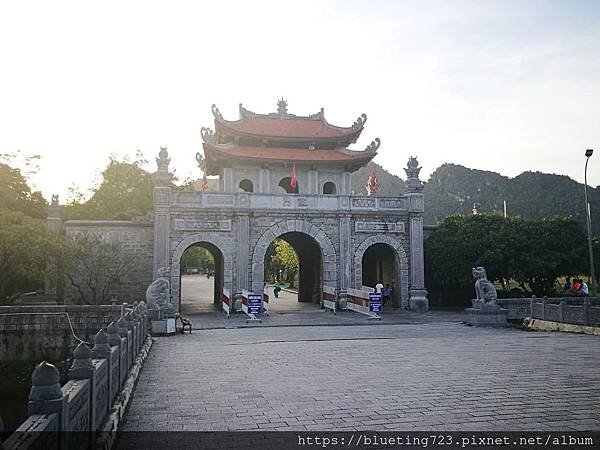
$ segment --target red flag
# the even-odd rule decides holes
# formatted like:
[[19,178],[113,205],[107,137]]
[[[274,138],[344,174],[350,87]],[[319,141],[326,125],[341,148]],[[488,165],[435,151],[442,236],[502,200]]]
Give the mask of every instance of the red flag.
[[367,194],[370,196],[376,194],[379,190],[379,185],[376,176],[376,168],[374,164],[372,167],[372,172],[368,180],[368,182],[366,186]]
[[290,183],[290,187],[293,189],[296,189],[297,187],[297,180],[295,164],[294,164],[292,168]]

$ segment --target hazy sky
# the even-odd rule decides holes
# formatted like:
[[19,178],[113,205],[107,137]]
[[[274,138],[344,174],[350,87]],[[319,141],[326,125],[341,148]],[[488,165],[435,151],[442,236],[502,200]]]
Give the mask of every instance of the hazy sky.
[[277,98],[286,97],[291,114],[311,114],[324,107],[328,122],[348,127],[363,111],[368,115],[367,125],[355,149],[363,149],[375,136],[383,139],[376,162],[400,176],[410,154],[419,157],[425,179],[444,161],[514,176],[526,170],[565,174],[583,182],[584,149],[596,148],[588,169],[590,185],[600,185],[600,1],[307,1],[215,1],[207,2],[61,2],[1,2],[0,11],[0,153],[16,151],[42,155],[41,171],[32,181],[47,197],[58,192],[63,200],[72,183],[86,190],[96,181],[110,154],[133,156],[139,148],[148,159],[151,171],[160,145],[167,145],[177,176],[198,175],[193,154],[201,149],[200,127],[214,125],[210,105],[216,103],[226,118],[237,119],[239,103],[256,112],[274,112]]

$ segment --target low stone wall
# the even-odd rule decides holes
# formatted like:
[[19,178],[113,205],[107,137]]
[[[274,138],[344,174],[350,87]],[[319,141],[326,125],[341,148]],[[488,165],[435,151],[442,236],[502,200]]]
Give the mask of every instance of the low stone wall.
[[[107,327],[109,323],[119,318],[124,307],[120,305],[38,305],[34,306],[0,306],[0,361],[33,361],[41,359],[58,359],[65,353],[65,349],[73,349],[79,342],[72,334],[85,341],[91,342],[92,338],[99,329]],[[131,311],[131,308],[124,308],[125,312]]]
[[123,317],[113,321],[105,329],[100,329],[96,335],[93,349],[81,341],[73,353],[73,363],[69,372],[69,381],[63,386],[59,386],[59,373],[56,367],[44,361],[37,366],[32,375],[32,386],[29,398],[28,409],[29,416],[4,443],[4,448],[60,448],[65,450],[87,448],[96,442],[98,430],[105,430],[105,423],[113,423],[114,408],[123,409],[119,393],[132,383],[129,378],[130,373],[139,374],[139,368],[132,370],[133,365],[140,365],[140,355],[145,355],[151,343],[147,328],[147,311],[143,303],[136,306]]
[[498,303],[504,308],[509,310],[508,320],[521,320],[527,317],[554,322],[565,323],[587,326],[600,326],[600,297],[592,297],[538,298],[515,299],[498,299]]

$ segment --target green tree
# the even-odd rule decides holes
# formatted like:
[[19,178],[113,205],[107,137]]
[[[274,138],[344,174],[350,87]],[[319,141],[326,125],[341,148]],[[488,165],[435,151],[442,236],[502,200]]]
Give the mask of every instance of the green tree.
[[60,247],[55,237],[47,232],[45,224],[42,220],[29,217],[21,212],[11,211],[0,209],[0,301],[4,304],[10,304],[19,294],[37,290],[43,288],[46,271],[46,256],[57,253]]
[[210,252],[210,251],[205,248],[198,246],[192,246],[185,251],[181,260],[181,273],[186,273],[188,268],[198,268],[203,271],[207,270],[213,272],[215,269],[215,265],[214,258]]
[[276,239],[274,242],[274,253],[271,257],[271,262],[275,269],[281,269],[286,271],[286,280],[290,283],[290,287],[293,287],[296,274],[297,273],[299,264],[297,255],[293,248],[289,243],[282,239]]
[[111,156],[108,166],[102,173],[102,183],[94,189],[91,198],[82,204],[76,199],[65,207],[63,215],[64,220],[75,219],[93,219],[126,220],[145,214],[153,209],[153,202],[154,182],[151,174],[144,170],[141,166],[146,162],[139,153],[137,159],[132,162],[126,160],[120,161]]
[[79,233],[66,239],[65,245],[64,264],[66,275],[72,287],[76,293],[77,302],[81,304],[88,304],[92,305],[109,303],[112,288],[121,282],[120,278],[134,267],[135,259],[123,249],[123,242],[109,241],[97,234]]
[[584,245],[585,239],[581,225],[576,219],[569,217],[558,217],[542,220],[531,220],[520,218],[504,218],[498,215],[483,215],[472,216],[450,216],[443,220],[436,231],[426,243],[427,263],[434,281],[442,290],[447,289],[457,294],[464,295],[473,283],[471,268],[478,265],[484,266],[490,280],[505,284],[510,280],[516,280],[524,291],[532,292],[539,296],[553,293],[557,277],[577,274],[586,269]]
[[12,211],[18,211],[28,216],[40,219],[46,218],[47,212],[47,203],[40,192],[36,191],[33,192],[27,183],[26,179],[22,174],[20,169],[11,167],[12,166],[0,162],[0,207]]

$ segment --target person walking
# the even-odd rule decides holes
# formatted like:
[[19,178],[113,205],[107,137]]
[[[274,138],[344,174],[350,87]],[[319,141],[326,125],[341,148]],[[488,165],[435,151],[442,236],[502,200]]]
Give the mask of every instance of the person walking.
[[273,289],[275,298],[279,298],[279,293],[281,290],[280,284],[277,280],[273,286]]

